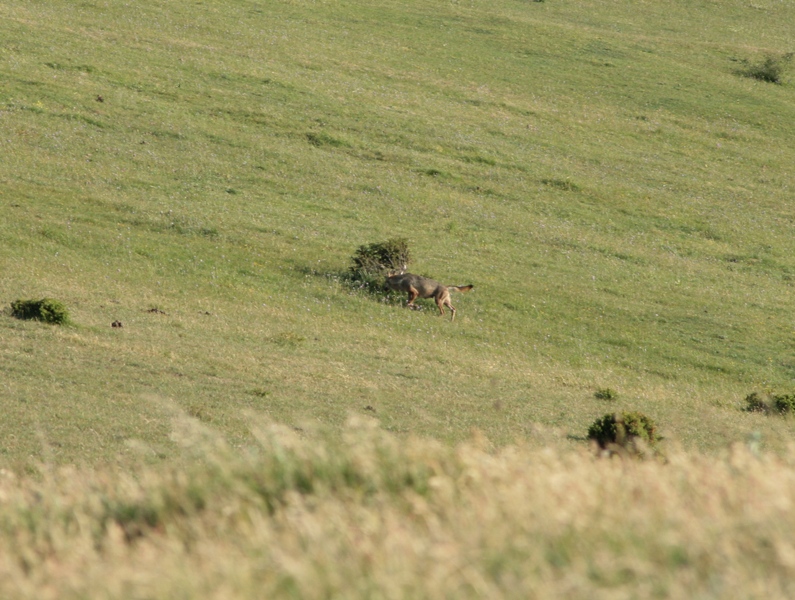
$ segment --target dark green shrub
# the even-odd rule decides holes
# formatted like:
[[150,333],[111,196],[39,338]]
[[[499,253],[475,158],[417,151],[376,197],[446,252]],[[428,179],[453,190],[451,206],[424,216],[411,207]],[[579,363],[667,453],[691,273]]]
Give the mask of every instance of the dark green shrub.
[[776,394],[753,392],[745,397],[746,405],[745,410],[749,412],[761,412],[767,414],[773,412],[781,414],[786,414],[795,413],[795,394]]
[[759,412],[768,413],[772,407],[772,400],[770,396],[766,394],[764,395],[757,392],[753,392],[745,397],[746,405],[745,410],[749,412]]
[[745,68],[740,72],[744,75],[762,81],[779,84],[785,68],[785,64],[790,61],[793,55],[792,52],[781,56],[768,55],[761,62],[753,64],[745,61]]
[[774,395],[774,406],[777,411],[782,414],[786,413],[787,414],[795,412],[795,394]]
[[633,454],[643,454],[643,445],[652,448],[660,438],[656,432],[656,427],[652,419],[640,412],[623,412],[619,413],[606,414],[601,419],[597,419],[590,427],[588,431],[588,438],[597,442],[600,448],[611,450],[619,447]]
[[394,238],[383,242],[359,246],[352,258],[353,263],[349,270],[350,280],[358,287],[374,291],[383,291],[385,276],[391,271],[404,271],[407,267],[410,260],[410,253],[407,240],[403,238]]
[[44,298],[40,300],[18,300],[11,303],[11,315],[20,319],[25,319],[38,320],[53,324],[66,324],[69,320],[68,312],[65,306],[60,302],[56,300],[48,298]]
[[611,401],[618,399],[618,393],[611,388],[601,388],[596,391],[594,395],[595,399]]

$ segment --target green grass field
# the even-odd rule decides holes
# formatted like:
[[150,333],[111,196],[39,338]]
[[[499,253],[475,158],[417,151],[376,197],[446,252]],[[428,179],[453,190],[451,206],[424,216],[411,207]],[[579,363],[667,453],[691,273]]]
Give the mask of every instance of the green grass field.
[[[742,413],[743,397],[755,389],[792,390],[795,330],[789,311],[795,266],[790,200],[795,106],[791,81],[776,86],[739,75],[743,64],[788,52],[792,6],[787,3],[497,3],[168,3],[7,3],[2,7],[0,297],[6,306],[16,299],[52,296],[69,306],[74,326],[59,328],[2,318],[2,452],[6,462],[36,460],[46,440],[55,462],[114,461],[129,440],[143,440],[165,458],[173,452],[161,412],[173,402],[244,445],[248,410],[297,427],[305,420],[335,427],[366,408],[387,430],[461,441],[476,427],[498,444],[526,438],[538,424],[576,438],[609,407],[592,397],[601,386],[618,389],[620,406],[645,411],[685,447],[711,450],[761,430],[766,446],[779,447],[792,436],[792,423]],[[460,318],[452,325],[428,310],[416,314],[353,292],[341,280],[356,246],[397,236],[408,237],[415,257],[412,269],[449,283],[475,283],[475,292],[457,298]]]
[[[480,435],[495,453],[518,446],[581,456],[589,424],[609,411],[638,410],[654,418],[668,447],[688,454],[687,461],[718,460],[732,444],[759,443],[762,451],[785,457],[795,429],[793,418],[743,411],[749,392],[795,393],[795,322],[791,311],[795,281],[793,184],[795,145],[795,65],[790,60],[795,3],[772,0],[589,1],[461,0],[452,2],[280,1],[7,1],[0,8],[0,464],[4,472],[40,478],[42,465],[115,473],[116,467],[166,469],[190,460],[173,433],[174,414],[188,415],[242,454],[259,446],[251,422],[277,423],[334,448],[351,417],[368,417],[393,440],[436,439],[447,451]],[[453,296],[457,319],[440,318],[429,300],[416,312],[349,286],[345,276],[357,246],[396,237],[408,238],[414,258],[411,270],[451,284],[475,284],[472,293]],[[11,317],[11,302],[47,297],[62,301],[70,311],[71,325],[55,326]],[[780,85],[743,74],[771,56],[785,68]],[[612,402],[594,396],[607,387],[619,394]],[[316,597],[301,587],[295,597]]]

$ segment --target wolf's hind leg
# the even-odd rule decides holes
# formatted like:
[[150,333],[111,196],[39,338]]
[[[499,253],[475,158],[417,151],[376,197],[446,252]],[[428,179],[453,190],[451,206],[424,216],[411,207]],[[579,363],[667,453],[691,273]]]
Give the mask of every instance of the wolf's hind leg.
[[437,307],[439,308],[440,314],[442,317],[445,313],[444,309],[444,305],[447,303],[447,299],[441,297],[437,297],[436,300]]
[[449,298],[447,298],[445,302],[446,305],[450,308],[451,312],[451,322],[453,322],[455,318],[456,310],[454,306],[451,303]]

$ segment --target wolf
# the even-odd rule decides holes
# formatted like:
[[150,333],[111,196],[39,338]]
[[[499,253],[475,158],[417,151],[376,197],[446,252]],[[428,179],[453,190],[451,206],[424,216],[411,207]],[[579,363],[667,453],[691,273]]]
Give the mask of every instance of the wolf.
[[451,322],[454,321],[456,310],[450,300],[450,291],[467,292],[472,289],[474,285],[458,286],[445,286],[434,280],[409,273],[397,273],[389,272],[384,286],[391,290],[408,293],[408,299],[407,306],[414,308],[414,301],[418,298],[434,298],[442,316],[445,314],[444,305],[451,309]]

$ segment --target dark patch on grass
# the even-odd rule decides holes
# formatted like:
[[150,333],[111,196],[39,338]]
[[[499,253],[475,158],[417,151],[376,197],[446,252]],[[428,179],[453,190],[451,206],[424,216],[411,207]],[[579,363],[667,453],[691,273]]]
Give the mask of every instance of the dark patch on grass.
[[180,140],[184,140],[186,138],[182,133],[163,130],[153,130],[149,132],[151,136],[160,139]]
[[102,122],[87,116],[75,113],[61,113],[54,115],[60,118],[71,121],[78,121],[102,129],[104,129],[108,126]]
[[537,113],[532,110],[519,107],[505,103],[500,103],[499,107],[504,109],[514,114],[525,117],[535,116]]
[[45,66],[55,70],[64,71],[73,71],[87,73],[91,73],[95,71],[95,67],[88,65],[66,65],[61,63],[53,62],[44,62]]
[[609,58],[625,58],[626,53],[611,46],[607,43],[600,40],[596,40],[588,43],[584,49],[587,54],[589,54]]
[[671,381],[678,379],[677,374],[673,373],[666,372],[658,369],[648,368],[641,368],[640,371],[647,374]]
[[474,163],[485,164],[490,166],[494,166],[497,164],[495,160],[490,158],[477,155],[465,155],[460,157],[464,162],[470,163]]
[[691,361],[691,365],[692,364],[697,367],[705,370],[711,372],[728,375],[733,373],[733,369],[725,366],[710,363],[706,363],[695,361]]
[[190,406],[186,408],[186,412],[189,416],[202,422],[209,423],[213,422],[212,416],[205,411],[205,407],[201,406]]
[[144,218],[122,219],[131,225],[148,228],[152,231],[160,233],[171,232],[183,235],[189,235],[216,238],[219,234],[218,228],[207,226],[192,219],[172,214],[172,211],[160,212],[161,221]]
[[492,30],[479,27],[471,27],[466,29],[468,30],[466,31],[480,35],[493,35],[494,31]]
[[186,226],[179,224],[172,223],[169,228],[181,235],[195,235],[212,238],[216,237],[220,234],[216,228],[208,227],[200,227]]
[[622,348],[630,348],[634,346],[634,343],[628,340],[616,339],[607,339],[603,340],[603,343],[612,346]]
[[15,105],[13,108],[37,114],[43,114],[45,113],[44,109],[36,106],[24,105]]
[[307,340],[305,337],[293,332],[282,332],[268,338],[270,339],[268,340],[277,345],[284,347],[295,347]]
[[243,143],[236,141],[232,139],[211,133],[207,132],[202,132],[201,135],[206,139],[211,142],[215,144],[223,145],[232,148],[242,148],[246,147]]
[[597,390],[594,394],[595,398],[600,400],[613,401],[617,400],[618,396],[618,392],[611,388],[602,388]]
[[568,180],[559,179],[553,178],[546,178],[541,180],[541,183],[547,186],[564,191],[575,192],[580,191],[580,187],[576,184]]
[[47,226],[40,228],[38,233],[46,239],[57,243],[67,247],[72,247],[74,239],[63,231],[59,229]]
[[267,114],[260,111],[250,110],[243,110],[219,109],[215,111],[215,115],[225,115],[237,121],[241,121],[250,122],[259,125],[274,125],[273,118],[269,118]]
[[325,147],[332,147],[336,148],[351,147],[348,142],[332,136],[325,132],[310,132],[305,135],[310,144],[318,148]]

